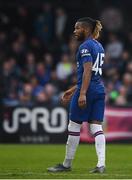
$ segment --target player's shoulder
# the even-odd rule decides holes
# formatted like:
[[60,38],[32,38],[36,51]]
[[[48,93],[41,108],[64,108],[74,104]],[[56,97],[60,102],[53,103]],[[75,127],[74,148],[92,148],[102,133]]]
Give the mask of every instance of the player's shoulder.
[[103,52],[104,50],[104,49],[102,45],[99,41],[98,41],[94,39],[90,38],[86,40],[81,44],[80,43],[79,50],[85,49],[89,49],[87,50],[92,51],[92,49],[98,48],[96,49],[100,48]]
[[102,48],[103,48],[103,46],[99,41],[95,40],[95,41],[98,45],[99,46]]
[[90,48],[91,44],[91,40],[89,39],[85,41],[81,44],[80,44],[79,48],[80,50],[86,48]]

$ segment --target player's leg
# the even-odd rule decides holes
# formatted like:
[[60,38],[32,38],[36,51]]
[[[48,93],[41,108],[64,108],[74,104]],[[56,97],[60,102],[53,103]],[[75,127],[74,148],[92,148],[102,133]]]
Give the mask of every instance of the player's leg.
[[77,120],[80,116],[80,110],[78,106],[78,100],[79,92],[76,92],[72,98],[70,105],[70,112],[69,119],[72,119],[69,121],[68,130],[68,137],[67,141],[66,148],[65,158],[63,164],[60,164],[56,166],[49,168],[48,167],[48,171],[53,172],[58,172],[71,170],[72,162],[72,161],[74,158],[75,153],[78,145],[79,144],[80,136],[80,132],[82,121],[74,121]]
[[105,105],[104,100],[104,95],[100,95],[96,100],[97,101],[94,101],[93,105],[92,109],[93,108],[91,115],[91,121],[89,122],[90,124],[90,130],[92,135],[94,136],[95,140],[95,147],[98,160],[98,161],[96,166],[97,167],[90,172],[94,172],[97,173],[95,172],[103,173],[105,169],[105,147],[106,143],[104,134],[103,132],[102,123],[104,115],[104,109]]
[[70,121],[69,120],[68,131],[68,137],[66,147],[65,158],[63,164],[59,164],[55,166],[51,167],[47,169],[50,172],[56,172],[69,171],[71,170],[72,162],[73,158],[74,160],[75,153],[79,143],[80,139],[80,134],[81,124],[76,122]]
[[81,123],[77,123],[77,122],[70,121],[68,127],[68,138],[66,146],[66,149],[65,158],[63,163],[64,167],[71,167],[72,165],[72,160],[74,159],[75,153],[79,143],[80,139],[80,135]]
[[70,119],[68,127],[68,138],[66,147],[66,151],[65,158],[63,164],[66,167],[71,167],[72,163],[72,161],[74,158],[75,153],[80,140],[80,132],[82,121],[78,121],[80,120],[80,108],[78,107],[78,103],[79,91],[76,91],[73,97],[72,98],[70,105],[69,119]]
[[92,172],[98,172],[103,173],[105,169],[105,138],[102,127],[102,124],[99,124],[98,121],[92,121],[92,123],[90,123],[90,130],[92,135],[94,136],[95,140],[95,147],[98,160],[97,163],[96,168],[91,171]]

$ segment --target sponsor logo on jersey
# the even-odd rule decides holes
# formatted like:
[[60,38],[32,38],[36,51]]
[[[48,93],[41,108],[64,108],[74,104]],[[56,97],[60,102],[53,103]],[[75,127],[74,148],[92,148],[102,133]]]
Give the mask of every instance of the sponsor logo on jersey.
[[91,55],[88,50],[89,49],[82,49],[81,52],[81,57],[88,56],[90,56]]

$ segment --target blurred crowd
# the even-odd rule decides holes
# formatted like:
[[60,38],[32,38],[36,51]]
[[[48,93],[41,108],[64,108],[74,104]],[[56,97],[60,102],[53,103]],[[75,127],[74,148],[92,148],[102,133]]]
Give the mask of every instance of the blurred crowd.
[[[10,106],[21,106],[25,105],[28,106],[52,104],[56,105],[60,102],[60,98],[63,92],[71,86],[76,84],[77,79],[76,74],[76,65],[75,56],[78,45],[72,34],[76,20],[75,18],[72,23],[68,13],[64,8],[60,7],[53,8],[50,3],[46,3],[38,10],[34,11],[23,6],[17,7],[16,9],[8,11],[3,10],[0,14],[0,59],[2,67],[1,70],[3,104]],[[128,29],[122,30],[123,20],[121,16],[117,11],[113,16],[117,16],[120,23],[113,26],[109,23],[104,23],[108,21],[101,16],[109,18],[109,10],[104,11],[100,17],[104,25],[104,31],[102,32],[100,40],[104,47],[106,54],[103,73],[103,79],[106,89],[106,102],[108,105],[127,106],[132,106],[132,29]]]

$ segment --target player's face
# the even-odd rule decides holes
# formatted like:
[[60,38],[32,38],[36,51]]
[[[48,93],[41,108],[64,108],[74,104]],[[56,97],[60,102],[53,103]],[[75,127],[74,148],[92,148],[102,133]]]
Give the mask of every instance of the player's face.
[[85,31],[84,27],[83,27],[81,22],[76,22],[75,27],[75,29],[73,33],[74,33],[75,38],[79,41],[83,41],[85,38]]

